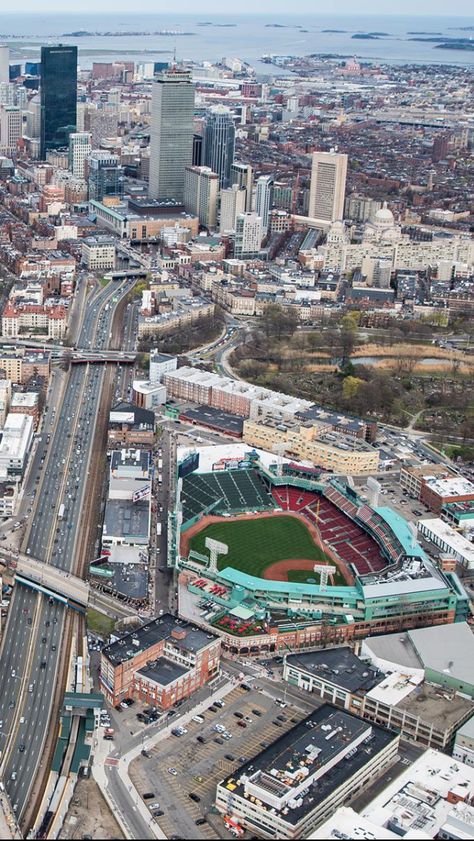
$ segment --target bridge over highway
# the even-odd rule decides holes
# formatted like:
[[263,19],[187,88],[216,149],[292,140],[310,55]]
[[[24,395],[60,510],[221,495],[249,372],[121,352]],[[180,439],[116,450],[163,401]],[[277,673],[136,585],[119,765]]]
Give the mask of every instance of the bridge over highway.
[[78,577],[64,570],[45,563],[29,555],[15,552],[2,548],[0,557],[13,573],[16,580],[24,585],[43,593],[51,598],[58,600],[75,610],[84,611],[88,605],[89,597],[89,584]]

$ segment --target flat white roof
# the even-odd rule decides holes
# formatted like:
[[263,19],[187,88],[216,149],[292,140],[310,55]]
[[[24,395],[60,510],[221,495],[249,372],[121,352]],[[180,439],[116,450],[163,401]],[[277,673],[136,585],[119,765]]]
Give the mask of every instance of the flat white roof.
[[404,674],[400,672],[394,672],[389,674],[378,684],[365,694],[368,698],[394,706],[404,699],[414,691],[415,687],[423,682],[423,675]]
[[[428,749],[366,806],[361,814],[378,827],[386,827],[389,822],[395,820],[403,831],[399,833],[409,838],[414,838],[412,827],[425,833],[424,837],[435,838],[454,806],[446,799],[451,791],[458,793],[467,799],[472,798],[474,794],[474,769],[444,754],[432,749]],[[473,815],[474,809],[468,807]]]
[[370,839],[370,841],[377,839],[400,839],[400,836],[386,828],[382,828],[373,823],[365,817],[356,813],[352,808],[342,806],[323,824],[306,838],[311,839],[320,839],[323,841],[326,839],[339,839],[343,838],[354,839]]
[[430,518],[432,519],[420,520],[418,523],[418,529],[423,533],[422,528],[426,529],[429,533],[425,536],[429,537],[430,534],[447,544],[449,548],[467,560],[470,565],[474,565],[474,545],[468,540],[456,531],[448,524],[439,518]]
[[[251,451],[257,452],[260,462],[266,467],[276,462],[276,456],[263,450],[251,447],[246,444],[235,443],[220,446],[213,445],[195,448],[195,446],[187,447],[178,447],[177,454],[178,463],[183,460],[189,455],[197,451],[199,454],[199,466],[196,473],[205,473],[212,472],[213,466],[225,459],[236,460],[244,460],[245,454]],[[294,459],[278,458],[279,462],[288,463],[295,463]]]
[[458,476],[443,479],[439,478],[436,478],[425,480],[431,490],[443,497],[474,495],[474,484],[464,477]]

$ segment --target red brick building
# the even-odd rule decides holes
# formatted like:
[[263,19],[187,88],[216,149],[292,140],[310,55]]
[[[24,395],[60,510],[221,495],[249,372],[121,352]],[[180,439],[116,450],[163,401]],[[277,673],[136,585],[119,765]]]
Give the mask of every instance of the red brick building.
[[114,705],[129,697],[134,697],[147,704],[166,709],[172,706],[178,701],[186,698],[219,673],[221,645],[220,637],[205,632],[193,624],[166,614],[155,619],[133,632],[105,647],[101,652],[100,681],[101,689],[108,701]]
[[446,478],[428,478],[421,482],[420,500],[424,505],[436,514],[440,515],[443,507],[446,503],[461,502],[465,502],[474,500],[474,484],[465,478],[460,476]]

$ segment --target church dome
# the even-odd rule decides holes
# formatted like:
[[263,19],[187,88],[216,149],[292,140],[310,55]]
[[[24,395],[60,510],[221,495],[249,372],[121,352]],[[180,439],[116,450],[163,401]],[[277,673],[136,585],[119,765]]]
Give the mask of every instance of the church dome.
[[381,226],[388,227],[394,225],[394,217],[392,213],[388,208],[386,202],[384,202],[383,207],[377,211],[374,218],[374,222],[377,226]]

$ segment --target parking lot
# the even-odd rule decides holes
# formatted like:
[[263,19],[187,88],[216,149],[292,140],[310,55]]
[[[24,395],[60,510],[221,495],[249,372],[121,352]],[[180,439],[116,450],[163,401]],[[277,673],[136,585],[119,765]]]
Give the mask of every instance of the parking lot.
[[[150,811],[167,837],[232,838],[226,830],[221,817],[212,811],[217,782],[247,759],[256,754],[303,718],[306,713],[290,705],[282,708],[271,698],[256,691],[245,691],[239,685],[225,698],[225,705],[214,712],[205,710],[203,722],[190,721],[186,726],[187,732],[181,736],[172,736],[151,749],[148,757],[141,756],[130,765],[130,776],[140,795],[154,794],[144,802],[160,805]],[[215,730],[216,724],[229,734],[230,738]],[[205,818],[205,824],[195,824]],[[196,796],[194,800],[189,797],[191,793]]]

